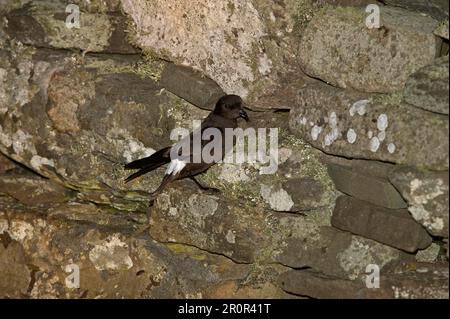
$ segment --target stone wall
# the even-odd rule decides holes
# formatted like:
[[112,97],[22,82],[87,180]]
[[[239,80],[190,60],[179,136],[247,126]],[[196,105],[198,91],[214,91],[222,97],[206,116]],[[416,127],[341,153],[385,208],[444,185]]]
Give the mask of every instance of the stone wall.
[[[1,1],[0,16],[0,296],[24,298],[376,298],[448,298],[448,29],[448,2],[390,1],[381,4],[381,28],[368,29],[364,7],[374,1],[327,1],[289,0],[269,2],[256,0],[217,2],[203,0],[151,1],[72,1],[80,6],[80,28],[67,29],[65,1],[7,1]],[[198,178],[221,192],[200,191],[189,179],[174,183],[149,207],[148,196],[159,185],[163,168],[125,185],[123,165],[170,144],[169,133],[176,127],[192,128],[192,120],[203,119],[223,93],[239,93],[252,110],[246,127],[279,128],[279,165],[276,174],[264,175],[262,163],[218,164]],[[366,278],[373,266],[380,271],[380,288],[368,288]],[[80,270],[80,285],[74,288],[67,279],[73,266]]]

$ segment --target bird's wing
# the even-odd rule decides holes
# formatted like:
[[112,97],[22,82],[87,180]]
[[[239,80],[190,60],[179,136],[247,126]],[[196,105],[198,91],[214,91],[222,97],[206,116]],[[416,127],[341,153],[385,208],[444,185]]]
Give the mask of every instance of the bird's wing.
[[169,162],[170,162],[170,147],[166,147],[156,152],[148,157],[136,160],[125,165],[125,169],[139,169],[139,170],[126,178],[124,182],[128,182],[138,177],[159,167]]

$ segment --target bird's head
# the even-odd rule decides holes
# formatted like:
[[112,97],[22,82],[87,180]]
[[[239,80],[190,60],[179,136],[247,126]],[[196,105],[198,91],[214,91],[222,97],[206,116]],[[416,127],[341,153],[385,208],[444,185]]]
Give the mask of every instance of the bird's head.
[[232,119],[234,120],[239,118],[243,118],[244,120],[249,121],[249,118],[247,114],[244,109],[244,104],[240,96],[234,95],[226,95],[221,97],[216,104],[215,108],[213,113],[228,119]]

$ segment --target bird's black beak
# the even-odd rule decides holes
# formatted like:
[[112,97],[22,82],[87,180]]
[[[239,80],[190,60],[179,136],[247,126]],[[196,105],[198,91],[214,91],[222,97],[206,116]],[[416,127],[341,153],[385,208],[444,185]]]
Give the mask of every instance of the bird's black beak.
[[239,113],[239,117],[243,118],[247,123],[249,120],[249,118],[246,112],[244,111],[246,110],[241,109]]

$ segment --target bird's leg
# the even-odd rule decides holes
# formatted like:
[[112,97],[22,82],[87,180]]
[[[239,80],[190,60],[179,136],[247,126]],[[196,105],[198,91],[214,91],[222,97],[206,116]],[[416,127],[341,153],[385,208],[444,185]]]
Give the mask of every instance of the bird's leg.
[[177,176],[173,175],[165,175],[160,185],[155,191],[150,194],[150,202],[153,203],[159,194],[164,190],[167,185],[168,184],[173,181],[176,180]]
[[209,187],[203,184],[197,180],[194,176],[191,176],[189,177],[201,190],[213,192],[217,193],[221,191],[220,190],[216,188]]

